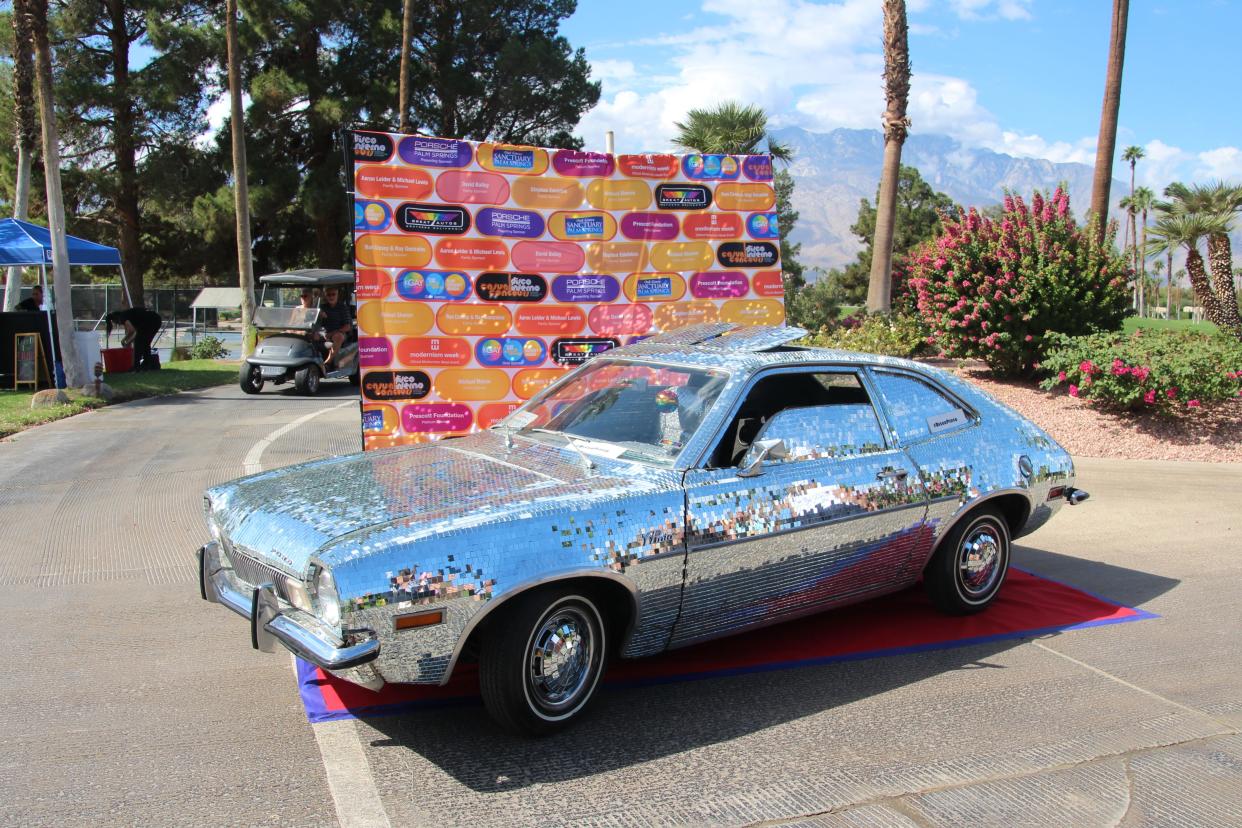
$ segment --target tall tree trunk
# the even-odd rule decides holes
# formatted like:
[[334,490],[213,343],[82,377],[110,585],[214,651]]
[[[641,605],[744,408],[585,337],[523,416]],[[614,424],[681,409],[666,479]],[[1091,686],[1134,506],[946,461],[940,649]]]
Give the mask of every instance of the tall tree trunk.
[[136,168],[136,147],[135,124],[129,74],[129,35],[126,17],[126,0],[107,0],[110,23],[112,69],[114,84],[112,103],[114,160],[117,178],[113,201],[119,222],[118,244],[128,295],[127,299],[133,306],[143,306],[143,265],[141,260],[138,186]]
[[867,303],[867,309],[872,312],[888,312],[891,306],[891,270],[897,193],[899,180],[901,152],[911,122],[906,114],[911,72],[909,56],[907,19],[904,0],[883,0],[884,25],[885,81],[887,105],[883,120],[885,139],[885,150],[879,194]]
[[1180,308],[1175,297],[1175,282],[1176,278],[1173,267],[1173,248],[1170,246],[1166,252],[1166,257],[1169,304],[1169,318],[1174,318],[1173,312],[1176,307],[1176,318],[1180,318]]
[[231,126],[237,254],[241,295],[241,320],[243,332],[243,353],[248,356],[254,348],[253,319],[255,304],[253,266],[252,261],[244,116],[242,101],[240,61],[237,26],[238,9],[236,0],[226,0],[226,44],[231,112]]
[[398,103],[399,115],[399,131],[404,134],[413,132],[409,121],[410,107],[410,55],[412,46],[413,28],[414,0],[403,0],[403,14],[402,41],[400,57],[399,99]]
[[1238,338],[1242,338],[1242,317],[1239,313],[1232,266],[1231,244],[1227,234],[1215,234],[1208,237],[1208,257],[1215,294],[1219,308],[1220,320],[1215,323],[1224,330],[1231,332]]
[[[18,0],[12,16],[14,35],[14,127],[17,164],[14,199],[14,218],[24,220],[28,218],[29,194],[32,175],[32,161],[39,138],[34,99],[34,65],[29,15],[24,10],[27,4]],[[4,311],[12,311],[19,302],[23,268],[19,266],[8,267],[4,306]]]
[[1197,248],[1188,246],[1186,257],[1186,269],[1197,305],[1203,307],[1205,318],[1223,328],[1222,315],[1218,300],[1212,289],[1210,278],[1205,270],[1202,256]]
[[322,33],[320,29],[312,27],[301,35],[298,51],[299,59],[304,65],[302,76],[307,79],[307,173],[303,183],[302,206],[314,230],[314,250],[317,267],[338,269],[343,266],[344,210],[345,202],[344,193],[339,190],[339,171],[340,155],[335,146],[335,124],[320,116],[318,105],[325,95],[326,82],[319,66]]
[[1091,213],[1098,218],[1097,241],[1102,244],[1104,240],[1108,221],[1112,168],[1115,152],[1125,47],[1129,0],[1114,0],[1106,83],[1094,171]]
[[[1145,290],[1146,286],[1147,238],[1147,209],[1142,212],[1142,220],[1141,240],[1136,247],[1136,263],[1142,263],[1139,269],[1140,277],[1139,316],[1145,316],[1146,299]],[[1158,295],[1158,283],[1156,290]]]
[[78,359],[71,299],[70,270],[67,248],[64,206],[59,167],[59,138],[52,84],[52,57],[48,37],[47,0],[17,0],[18,13],[28,12],[35,54],[35,65],[40,109],[47,204],[52,255],[54,303],[59,306],[56,314],[60,353],[67,386],[82,387],[88,382],[87,372]]

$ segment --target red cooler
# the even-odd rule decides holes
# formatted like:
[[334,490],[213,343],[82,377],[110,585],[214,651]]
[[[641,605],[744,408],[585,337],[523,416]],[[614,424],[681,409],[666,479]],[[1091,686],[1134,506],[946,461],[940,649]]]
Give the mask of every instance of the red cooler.
[[133,368],[133,352],[132,347],[102,348],[101,353],[105,373],[113,373],[130,372]]

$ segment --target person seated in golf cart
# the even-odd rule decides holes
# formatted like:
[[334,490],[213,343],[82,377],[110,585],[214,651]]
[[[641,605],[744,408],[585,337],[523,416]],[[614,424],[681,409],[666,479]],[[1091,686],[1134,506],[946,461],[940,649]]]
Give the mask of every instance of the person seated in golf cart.
[[324,329],[324,336],[328,343],[328,351],[325,361],[325,369],[334,365],[337,354],[345,343],[351,341],[356,335],[351,308],[344,298],[342,290],[338,286],[330,285],[324,288],[324,301],[320,307],[319,325]]

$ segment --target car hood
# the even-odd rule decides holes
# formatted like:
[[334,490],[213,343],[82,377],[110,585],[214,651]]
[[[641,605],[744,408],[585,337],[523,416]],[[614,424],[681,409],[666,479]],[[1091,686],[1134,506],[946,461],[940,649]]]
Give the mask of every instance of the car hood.
[[[209,516],[229,542],[292,573],[304,574],[312,556],[325,547],[376,528],[399,523],[410,540],[448,530],[454,531],[529,514],[537,500],[541,510],[556,504],[581,504],[584,499],[609,498],[675,485],[680,473],[631,462],[592,456],[597,468],[591,469],[570,449],[518,437],[511,449],[495,432],[483,432],[465,438],[310,462],[239,479],[207,491]],[[351,558],[366,553],[364,547],[352,550]]]

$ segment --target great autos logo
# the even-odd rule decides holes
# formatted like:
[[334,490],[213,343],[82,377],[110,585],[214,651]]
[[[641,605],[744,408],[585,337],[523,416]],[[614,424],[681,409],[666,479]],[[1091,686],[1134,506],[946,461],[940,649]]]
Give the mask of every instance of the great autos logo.
[[413,203],[404,203],[397,209],[397,224],[404,231],[417,233],[447,235],[459,235],[465,233],[471,226],[470,214],[462,207]]
[[693,210],[704,209],[710,206],[712,202],[712,194],[709,188],[701,185],[683,184],[663,184],[656,187],[655,197],[658,208],[676,210]]

